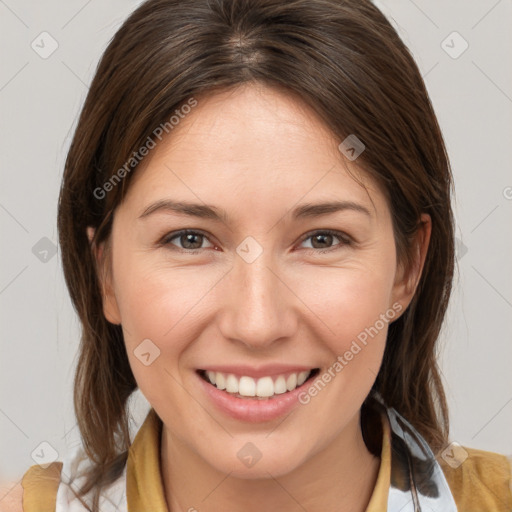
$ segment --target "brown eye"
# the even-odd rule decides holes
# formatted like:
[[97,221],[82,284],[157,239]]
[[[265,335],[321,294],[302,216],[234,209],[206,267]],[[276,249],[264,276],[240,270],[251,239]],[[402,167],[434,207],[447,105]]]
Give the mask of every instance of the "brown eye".
[[350,244],[351,240],[346,234],[339,232],[328,230],[318,231],[309,234],[303,239],[303,243],[311,239],[311,245],[308,249],[316,250],[313,252],[326,252],[337,249]]
[[331,246],[335,237],[333,235],[327,234],[318,234],[311,237],[312,241],[312,247],[321,249],[328,248],[325,246]]
[[202,235],[189,233],[189,234],[180,235],[179,239],[181,244],[182,244],[183,248],[188,249],[197,249],[201,247],[203,239]]
[[[206,236],[200,232],[189,230],[184,230],[167,235],[162,241],[162,244],[168,246],[172,246],[178,250],[185,252],[192,252],[204,249],[203,244],[205,240],[208,240]],[[213,244],[210,243],[210,247],[214,247]]]

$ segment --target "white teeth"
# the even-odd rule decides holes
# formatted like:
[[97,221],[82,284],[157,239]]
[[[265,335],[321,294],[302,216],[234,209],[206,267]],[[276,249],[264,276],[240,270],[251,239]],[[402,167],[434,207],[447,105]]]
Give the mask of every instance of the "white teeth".
[[310,372],[308,371],[303,371],[298,374],[297,381],[297,386],[299,386],[303,384],[306,380],[309,375]]
[[[215,378],[214,382],[210,377],[210,382],[215,385],[218,389],[223,390],[226,388],[226,384],[224,374],[223,374],[219,372],[215,373]],[[210,372],[208,372],[208,378]]]
[[232,393],[238,393],[239,389],[239,384],[238,379],[233,375],[231,374],[227,376],[226,383],[226,391]]
[[239,385],[238,393],[243,396],[256,396],[256,383],[254,379],[250,377],[244,376],[240,378]]
[[274,393],[277,394],[281,394],[287,392],[286,383],[284,376],[280,375],[276,380],[274,384]]
[[294,374],[290,374],[286,382],[286,386],[288,391],[291,391],[297,387],[297,374],[293,373]]
[[230,393],[248,397],[261,397],[259,398],[271,397],[277,394],[282,394],[293,390],[304,383],[312,372],[309,370],[290,374],[286,379],[284,375],[279,375],[274,382],[272,377],[268,376],[257,379],[247,376],[243,376],[239,378],[232,374],[227,375],[220,372],[206,371],[206,376],[209,382],[221,390],[225,390]]
[[262,397],[269,397],[274,395],[274,386],[273,381],[271,377],[263,377],[258,380],[256,392],[257,396]]

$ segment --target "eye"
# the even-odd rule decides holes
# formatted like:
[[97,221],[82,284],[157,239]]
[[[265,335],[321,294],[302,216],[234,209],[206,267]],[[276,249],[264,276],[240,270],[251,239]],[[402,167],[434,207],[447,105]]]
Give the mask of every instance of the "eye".
[[[174,245],[179,251],[183,252],[194,253],[206,248],[202,246],[204,241],[209,239],[201,231],[183,230],[178,232],[170,233],[164,237],[161,242],[162,245]],[[180,245],[179,247],[172,241],[176,240]],[[214,245],[210,243],[210,247],[215,247]]]
[[[331,230],[320,230],[308,234],[303,238],[302,243],[303,243],[311,239],[312,240],[310,249],[317,253],[323,253],[333,251],[352,244],[352,239],[347,235],[345,233]],[[335,239],[337,239],[341,242],[333,246],[327,247],[332,244]]]
[[[206,248],[216,248],[216,246],[209,241],[207,235],[200,231],[192,230],[181,230],[181,231],[170,233],[161,240],[160,245],[167,246],[173,246],[172,248],[182,252],[194,254]],[[301,244],[311,239],[311,243],[310,248],[306,247],[307,250],[311,250],[315,253],[323,253],[333,251],[352,244],[352,239],[346,233],[330,230],[319,230],[307,234],[302,240]],[[203,247],[204,241],[206,241],[211,245]],[[336,239],[340,242],[330,247]]]

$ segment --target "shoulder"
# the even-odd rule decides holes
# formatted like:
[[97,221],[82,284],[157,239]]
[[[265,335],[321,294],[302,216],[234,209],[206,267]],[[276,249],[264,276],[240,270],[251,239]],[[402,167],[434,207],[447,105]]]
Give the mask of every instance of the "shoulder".
[[6,484],[2,484],[1,491],[0,512],[43,512],[55,510],[57,492],[60,481],[60,477],[62,466],[62,462],[54,462],[45,468],[39,465],[34,465],[29,468],[18,483]]
[[23,488],[21,482],[10,482],[8,483],[4,483],[0,485],[0,512],[23,512]]
[[512,458],[497,453],[460,446],[456,445],[448,450],[444,450],[443,456],[438,459],[460,512],[478,510],[486,510],[496,512],[510,512],[512,508]]

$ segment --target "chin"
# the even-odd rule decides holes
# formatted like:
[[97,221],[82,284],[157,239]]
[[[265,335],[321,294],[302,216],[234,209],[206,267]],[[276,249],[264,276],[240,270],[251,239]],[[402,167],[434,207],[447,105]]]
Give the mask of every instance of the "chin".
[[[299,450],[291,446],[288,448],[281,445],[273,447],[269,440],[265,442],[239,441],[234,438],[233,443],[234,447],[227,447],[218,449],[218,455],[209,451],[204,460],[218,471],[236,478],[247,480],[267,479],[271,477],[282,477],[298,468],[304,462],[304,446]],[[235,451],[235,457],[226,457],[227,453]]]

